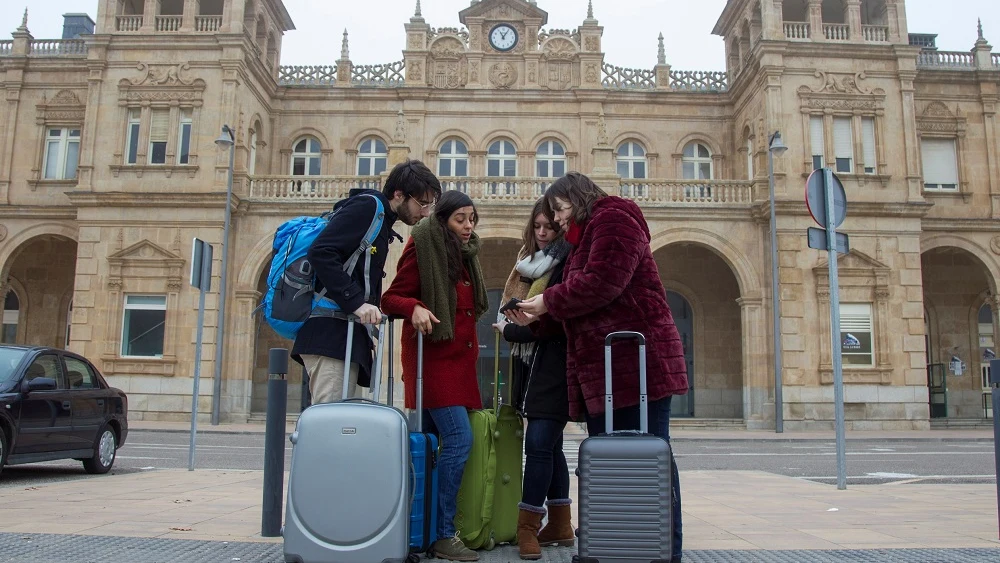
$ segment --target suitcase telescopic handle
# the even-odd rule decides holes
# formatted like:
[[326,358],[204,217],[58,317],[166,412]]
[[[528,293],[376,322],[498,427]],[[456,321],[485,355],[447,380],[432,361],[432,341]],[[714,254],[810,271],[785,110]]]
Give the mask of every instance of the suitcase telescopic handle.
[[417,432],[422,432],[423,412],[423,379],[424,357],[424,338],[422,332],[416,329],[417,337],[417,376],[416,399],[416,422]]
[[612,343],[616,340],[637,340],[639,351],[639,374],[640,396],[639,406],[640,422],[640,432],[648,435],[648,411],[646,356],[646,339],[643,334],[633,331],[617,331],[608,334],[605,340],[605,432],[610,435],[613,431],[613,406],[612,383]]
[[[355,315],[345,315],[348,325],[345,343],[344,368],[342,394],[342,399],[348,399],[348,393],[350,385],[350,376],[353,348],[354,331],[356,323],[360,318]],[[376,402],[378,402],[381,371],[382,356],[381,333],[380,331],[379,345],[376,349],[376,356],[372,371],[375,378],[373,385],[373,396]],[[384,314],[379,322],[383,330],[385,329],[388,318]]]

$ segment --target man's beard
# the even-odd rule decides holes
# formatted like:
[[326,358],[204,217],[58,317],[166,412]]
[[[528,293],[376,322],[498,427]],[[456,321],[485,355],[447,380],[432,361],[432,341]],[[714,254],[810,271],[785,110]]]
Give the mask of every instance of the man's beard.
[[410,207],[405,200],[398,210],[397,213],[398,218],[404,223],[410,226],[415,225],[421,217],[413,215]]

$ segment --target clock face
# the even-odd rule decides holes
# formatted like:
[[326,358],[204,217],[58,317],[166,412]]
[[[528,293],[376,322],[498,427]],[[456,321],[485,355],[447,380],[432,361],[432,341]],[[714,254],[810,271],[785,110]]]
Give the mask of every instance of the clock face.
[[518,35],[516,29],[512,26],[508,24],[498,24],[492,28],[489,34],[489,40],[491,45],[498,51],[508,51],[512,49],[516,46],[518,39]]

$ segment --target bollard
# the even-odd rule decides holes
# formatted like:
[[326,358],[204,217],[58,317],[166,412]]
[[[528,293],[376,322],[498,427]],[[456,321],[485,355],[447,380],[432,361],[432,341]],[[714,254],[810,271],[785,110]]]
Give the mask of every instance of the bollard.
[[308,373],[303,365],[302,370],[301,399],[300,412],[302,412],[311,405],[310,380]]
[[998,536],[1000,536],[1000,416],[997,415],[1000,413],[1000,360],[992,359],[990,362],[990,374],[989,381],[991,393],[994,440],[995,469],[997,492],[998,518]]
[[286,377],[288,366],[288,350],[283,348],[273,348],[269,350],[267,403],[264,456],[264,474],[261,535],[265,537],[276,537],[281,536],[283,479],[285,450],[287,384]]

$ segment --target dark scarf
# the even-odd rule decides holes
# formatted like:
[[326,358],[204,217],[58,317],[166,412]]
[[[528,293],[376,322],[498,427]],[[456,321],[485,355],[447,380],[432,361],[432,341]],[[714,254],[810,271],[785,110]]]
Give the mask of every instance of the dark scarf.
[[[417,254],[418,269],[421,285],[421,300],[440,322],[434,325],[432,333],[429,337],[431,341],[441,341],[454,339],[454,328],[457,309],[457,294],[455,286],[450,283],[448,275],[448,262],[444,227],[433,215],[420,221],[411,231]],[[477,320],[488,310],[488,298],[481,266],[477,257],[480,247],[480,239],[474,231],[469,242],[462,245],[462,255],[464,266],[471,278],[474,297],[475,316]]]

